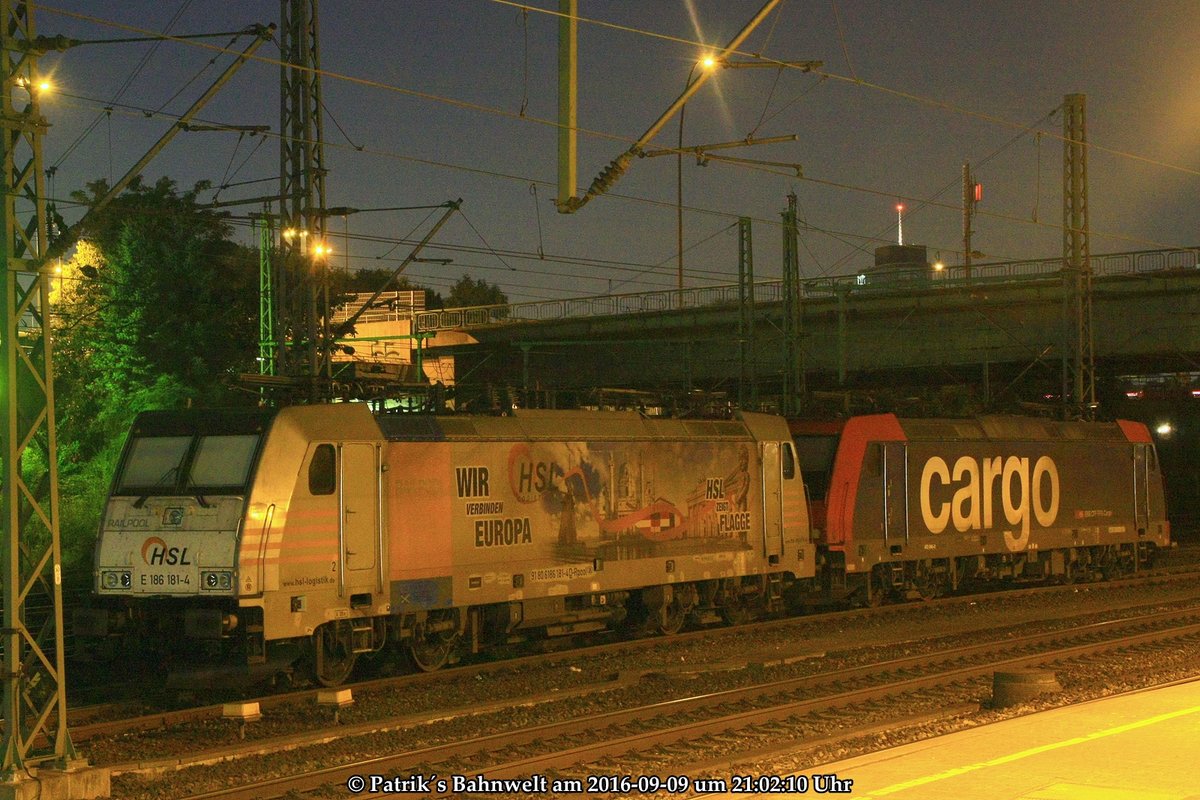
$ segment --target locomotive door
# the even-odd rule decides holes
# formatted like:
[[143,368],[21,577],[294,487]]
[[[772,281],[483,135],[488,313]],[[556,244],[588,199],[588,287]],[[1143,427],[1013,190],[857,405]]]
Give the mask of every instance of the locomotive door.
[[763,514],[764,553],[772,563],[777,563],[782,550],[783,522],[782,504],[783,500],[781,481],[782,470],[780,448],[780,442],[762,442],[762,492]]
[[882,469],[884,508],[884,536],[889,545],[907,544],[908,532],[907,444],[900,442],[881,443],[883,464]]
[[1134,464],[1133,468],[1134,490],[1133,494],[1135,526],[1140,533],[1148,530],[1150,515],[1149,474],[1150,458],[1148,451],[1150,445],[1142,444],[1134,444]]
[[370,443],[343,443],[341,447],[340,513],[343,556],[343,582],[351,590],[375,586],[375,568],[378,561],[380,488],[379,483],[378,452],[376,446]]

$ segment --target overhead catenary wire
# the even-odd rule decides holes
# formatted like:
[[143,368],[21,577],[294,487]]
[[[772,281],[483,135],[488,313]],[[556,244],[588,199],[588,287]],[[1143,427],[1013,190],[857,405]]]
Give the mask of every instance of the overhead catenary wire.
[[[391,153],[376,149],[369,150],[365,147],[351,144],[359,151],[408,161],[412,163],[420,163],[439,167],[466,171],[510,180],[529,181],[528,176],[508,175],[493,171],[474,168],[463,165],[420,159],[396,153]],[[878,189],[872,189],[849,184],[810,178],[804,178],[805,181],[837,187],[845,190],[866,192],[880,196],[894,197],[897,193],[892,190]],[[1141,244],[1160,247],[1170,247],[1174,246],[1135,237],[1122,236],[1092,229],[1093,235]],[[435,95],[429,95],[375,81],[365,81],[370,85],[377,85],[381,87],[455,104],[464,105],[451,98],[442,98]],[[1000,214],[993,212],[980,210],[980,217],[989,217],[1019,223],[1030,224],[1027,218]],[[673,205],[646,198],[642,198],[614,193],[612,196],[627,200],[655,205],[665,208],[673,208]],[[690,208],[700,213],[707,213],[730,218],[734,218],[743,215],[709,209]],[[629,141],[629,137],[584,130],[587,134],[613,140]],[[500,113],[505,116],[512,116],[511,112],[505,113],[501,110],[475,104],[464,104],[468,106],[492,113]],[[322,70],[322,74],[335,79],[344,79],[365,82],[361,79],[355,79]],[[845,233],[843,234],[867,241],[881,238]],[[191,42],[184,42],[193,46],[200,46],[218,50],[222,49],[212,45],[197,45]],[[526,121],[544,122],[553,125],[558,123],[524,117]],[[1042,223],[1042,227],[1061,230],[1061,226]],[[829,229],[812,226],[811,231],[824,233]],[[778,221],[771,219],[766,219],[761,221],[771,225],[778,225]],[[930,204],[936,207],[949,208],[957,208],[948,204]],[[271,60],[255,55],[254,60],[271,62]],[[70,16],[80,16],[88,19],[85,15],[75,15],[65,12]],[[1044,131],[1038,132],[1044,135],[1055,135]],[[953,251],[953,247],[943,247],[942,249]],[[836,76],[822,74],[823,78]],[[544,11],[541,8],[531,10]],[[774,174],[782,174],[776,170]],[[765,59],[768,63],[771,59]],[[277,59],[272,63],[278,63]]]
[[[467,103],[412,90],[402,88],[376,81],[367,80],[321,70],[321,74],[332,79],[340,79],[377,87],[451,103],[454,105],[458,105],[505,116],[515,116],[510,113],[502,109],[486,107],[479,104]],[[86,15],[54,9],[49,10],[69,16],[74,17],[133,31],[143,32],[138,28]],[[631,141],[630,137],[624,137],[580,128],[579,132],[586,134],[619,141]],[[549,14],[561,17],[559,13],[511,2],[507,0],[492,0],[492,1]],[[1024,130],[1029,128],[987,114],[984,118]],[[183,39],[178,40],[184,43],[206,48],[220,50],[224,52],[232,52],[227,49]],[[928,98],[924,99],[942,107],[952,110],[958,110],[964,113],[968,112],[941,101],[935,101]],[[522,119],[557,126],[557,122],[548,120],[541,120],[537,118],[515,115]],[[263,61],[277,65],[281,63],[278,59],[270,59],[256,54],[250,57],[257,61]],[[630,29],[625,26],[618,26],[606,24],[606,26],[630,30],[652,36],[652,32]],[[833,73],[828,73],[817,70],[816,72],[826,77],[841,78]],[[661,38],[687,42],[687,40],[676,37],[670,37],[662,36]],[[1200,171],[1186,169],[1181,167],[1180,169],[1200,175]],[[581,21],[601,23],[597,21],[580,17]],[[923,99],[918,96],[909,93],[904,96],[909,96],[914,99]],[[355,149],[361,152],[367,148],[355,145]],[[745,54],[746,55],[760,57],[758,54]],[[1153,162],[1165,166],[1172,167],[1160,162]],[[783,66],[788,66],[782,62],[776,62]],[[877,88],[887,88],[885,87],[876,87],[870,84],[865,84]],[[772,59],[764,59],[768,64]],[[1090,147],[1097,148],[1093,143]],[[886,192],[891,195],[895,192]],[[699,44],[693,42],[690,44]]]
[[[498,172],[464,165],[438,161],[372,148],[355,148],[358,152],[430,167],[450,169],[477,175],[511,181],[517,181],[554,188],[551,182],[534,179],[529,176]],[[676,204],[654,199],[616,192],[611,192],[608,197],[665,209],[675,210]],[[696,206],[684,206],[687,211],[730,219],[737,219],[745,214],[715,210]],[[145,116],[145,110],[135,106],[127,106],[119,110],[132,117],[141,118]],[[754,221],[767,225],[779,226],[778,220],[771,218],[753,217]],[[336,148],[343,147],[335,143],[325,142],[326,147]],[[262,135],[277,138],[280,134],[269,132]],[[842,236],[856,236],[849,232],[837,232]],[[89,100],[81,96],[72,95],[63,95],[78,99]],[[828,230],[815,226],[811,229],[821,232]],[[260,179],[264,182],[275,179]]]
[[[556,128],[561,127],[559,121],[526,115],[496,107],[399,86],[382,81],[298,65],[290,65],[304,72],[316,72],[323,77],[442,103],[448,105]],[[820,69],[805,70],[812,74],[834,80],[851,83],[932,107],[1014,129],[1025,129],[1021,123],[945,101]],[[711,49],[709,44],[681,37],[618,24],[579,15],[575,18],[580,22],[624,31],[700,49]],[[1092,150],[1130,159],[1190,175],[1200,176],[1200,169],[1166,162],[1089,141],[1088,147]],[[135,26],[100,17],[42,5],[39,11],[63,16],[145,35],[151,32]],[[233,50],[178,36],[162,35],[165,40],[178,42],[191,47],[236,54]],[[557,11],[508,0],[486,0],[490,2],[557,17],[569,16]],[[733,49],[732,54],[791,69],[801,68],[754,52]],[[578,133],[614,141],[633,142],[631,137],[576,127]],[[255,53],[246,60],[282,67],[282,60]],[[1045,135],[1064,141],[1063,134],[1046,131]]]
[[[111,102],[117,102],[132,85],[134,81],[146,67],[153,56],[157,51],[163,40],[159,40],[152,43],[132,71],[123,82],[113,97]],[[50,169],[57,169],[107,116],[102,110],[84,130],[72,142],[52,165]],[[163,33],[168,32],[192,4],[193,0],[186,0],[175,13],[165,27]]]
[[[645,291],[673,291],[667,282],[653,283],[641,279],[670,260],[673,256],[657,264],[652,264],[550,255],[543,258],[536,253],[507,250],[501,251],[505,257],[567,265],[602,267],[615,272],[630,272],[635,273],[617,285],[640,284],[651,287]],[[478,246],[431,243],[427,249],[431,252],[463,253],[491,255],[493,251]],[[352,241],[392,244],[396,247],[415,244],[415,240],[364,234],[356,234],[349,237]],[[454,280],[442,276],[416,273],[420,265],[415,265],[412,277],[431,288],[453,286]],[[582,279],[605,280],[598,275],[581,276],[576,272],[542,270],[537,272],[523,270],[524,274],[566,278],[576,282]],[[709,281],[714,285],[729,285],[733,279],[729,273],[697,269],[693,277]],[[525,295],[538,299],[554,300],[574,296],[569,288],[557,290],[538,285],[540,291]],[[370,265],[381,261],[400,262],[401,258],[360,255],[353,255],[352,260]],[[487,271],[508,270],[504,267],[464,262],[455,259],[456,266]],[[226,216],[225,221],[234,226],[249,228],[253,221],[248,217]],[[731,230],[733,226],[726,225],[691,246],[695,247]],[[854,233],[823,230],[822,233],[867,241],[867,237]],[[139,209],[138,213],[174,216],[176,212]],[[529,284],[516,283],[506,280],[506,285],[522,288],[530,288]],[[561,291],[562,295],[546,296],[544,291]],[[59,200],[68,204],[87,205],[79,201]]]
[[[833,80],[850,83],[902,98],[920,104],[978,119],[1004,127],[1024,130],[1023,124],[992,114],[971,109],[946,101],[898,89],[821,69],[801,70]],[[711,44],[673,35],[661,33],[577,15],[573,18],[580,22],[681,44],[703,51],[711,49]],[[1137,154],[1108,147],[1092,142],[1087,142],[1090,149],[1140,161],[1162,168],[1200,177],[1200,169],[1173,164]],[[486,0],[493,3],[521,8],[555,17],[570,18],[567,14],[551,9],[541,8],[510,0]],[[786,62],[767,57],[757,52],[734,50],[732,54],[791,69],[802,69]],[[1067,141],[1063,135],[1051,132],[1044,133],[1061,141]]]
[[[432,243],[427,247],[431,251],[459,252],[490,255],[497,253],[507,259],[518,259],[623,271],[647,272],[661,265],[625,261],[529,252],[516,250],[498,250],[475,246],[447,243]],[[407,236],[393,237],[370,234],[355,234],[349,237],[352,241],[387,244],[393,246],[386,253],[375,256],[356,256],[357,259],[387,261],[392,251],[400,246],[416,244],[416,240],[410,237],[424,224],[419,222]],[[240,216],[224,213],[220,217],[227,224],[249,229],[253,222],[252,215]],[[729,278],[727,274],[717,271],[696,269],[696,277],[717,282],[727,282]],[[168,217],[177,216],[180,212],[152,209],[143,207],[136,210],[138,214]],[[72,199],[58,199],[63,204],[85,207],[88,203]],[[541,272],[552,276],[578,278],[578,273],[561,273]],[[402,208],[439,209],[443,205]],[[521,270],[530,274],[530,270]]]
[[[934,204],[936,199],[952,189],[959,186],[960,181],[957,177],[945,184],[931,195],[918,201],[909,208],[905,208],[909,217]],[[995,149],[989,154],[977,162],[977,167],[985,165],[990,162],[1027,135],[1027,131],[1020,131]],[[1061,104],[1031,124],[1027,128],[1034,128],[1051,118],[1061,110]],[[848,256],[845,256],[832,264],[828,268],[833,269],[843,263]],[[876,235],[882,237],[886,231],[890,231],[890,223],[887,227],[879,229]],[[977,216],[991,216],[988,214],[980,214],[976,211]],[[1037,224],[1036,213],[1032,222]],[[951,252],[959,252],[952,249]]]
[[[472,174],[525,183],[536,183],[554,189],[552,182],[537,180],[527,176],[438,161],[363,146],[353,148],[357,152],[422,165],[456,170]],[[797,178],[793,170],[786,171],[759,164],[739,163],[739,167],[844,190],[862,193],[891,200],[899,196],[907,202],[924,202],[923,198],[907,195],[890,188],[880,189],[807,176]],[[1092,236],[1159,248],[1172,248],[1186,245],[1168,243],[1092,228]],[[609,197],[672,210],[676,209],[676,203],[611,191]],[[1033,224],[1023,216],[1007,215],[981,209],[977,212],[980,217],[989,218],[1023,224]],[[734,219],[746,215],[694,206],[685,206],[686,211]],[[127,104],[118,104],[121,111],[135,117],[144,117],[148,110]],[[755,222],[778,227],[779,221],[771,218],[751,217]],[[959,206],[949,203],[927,202],[927,205],[957,211]],[[860,235],[863,240],[881,242],[887,241],[882,235]],[[1061,224],[1038,222],[1039,227],[1062,231]],[[706,157],[715,163],[723,163],[728,159],[711,153]],[[938,248],[950,252],[957,252],[954,245],[945,245]],[[821,232],[827,229],[814,225],[811,230]],[[268,132],[262,135],[278,138],[280,134]],[[327,147],[344,147],[335,143],[325,142]],[[65,94],[76,99],[92,100],[81,96]],[[159,116],[178,118],[164,113]],[[839,232],[843,235],[855,235],[848,232]]]
[[[498,172],[444,162],[434,161],[367,147],[356,148],[355,151],[408,162],[462,171],[512,181],[540,184],[553,189],[552,182],[535,180],[527,176]],[[892,189],[877,189],[806,176],[799,179],[805,182],[891,199],[899,194]],[[805,231],[832,236],[840,241],[857,239],[867,243],[882,243],[888,240],[881,234],[867,235],[808,224]],[[1172,248],[1184,246],[1104,231],[1093,228],[1091,232],[1094,237],[1106,238],[1135,245],[1157,248]],[[677,204],[613,191],[609,196],[615,198],[670,210],[675,210]],[[684,206],[688,212],[734,220],[746,215],[694,206]],[[1032,224],[1025,217],[980,210],[978,214],[982,217],[1024,224]],[[761,165],[741,165],[746,168],[797,179],[792,171],[786,172]],[[126,106],[122,110],[132,116],[145,117],[146,110],[135,106]],[[779,227],[779,221],[773,218],[751,217],[756,223]],[[1061,231],[1061,224],[1037,222],[1038,227]],[[957,206],[949,203],[928,202],[931,206],[957,210]],[[957,252],[956,245],[935,245],[938,249],[948,252]],[[900,194],[908,202],[920,203],[924,199]],[[998,253],[994,257],[1007,260],[1017,260],[1013,257]],[[702,277],[689,267],[688,275]],[[344,147],[344,145],[326,143],[327,147]],[[721,157],[709,156],[718,163]],[[835,267],[845,259],[841,259],[829,268]],[[265,135],[279,137],[274,132]]]

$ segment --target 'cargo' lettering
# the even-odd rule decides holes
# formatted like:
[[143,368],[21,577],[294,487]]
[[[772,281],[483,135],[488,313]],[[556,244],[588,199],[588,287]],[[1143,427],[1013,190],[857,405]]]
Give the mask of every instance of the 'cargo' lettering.
[[[919,490],[919,503],[924,524],[932,534],[943,533],[952,522],[956,532],[993,529],[995,482],[999,481],[1000,504],[1007,524],[1020,527],[1019,535],[1005,532],[1006,546],[1013,551],[1024,549],[1028,543],[1032,516],[1040,527],[1049,527],[1056,521],[1060,504],[1060,482],[1056,464],[1050,456],[1039,456],[1030,472],[1030,459],[1014,456],[985,458],[981,461],[969,456],[962,456],[956,461],[952,470],[944,459],[935,456],[926,461],[922,469]],[[942,487],[954,490],[951,499],[935,505],[931,496]]]
[[503,546],[523,544],[532,542],[530,519],[526,517],[518,518],[492,519],[478,520],[474,521],[475,541],[475,547],[484,547]]

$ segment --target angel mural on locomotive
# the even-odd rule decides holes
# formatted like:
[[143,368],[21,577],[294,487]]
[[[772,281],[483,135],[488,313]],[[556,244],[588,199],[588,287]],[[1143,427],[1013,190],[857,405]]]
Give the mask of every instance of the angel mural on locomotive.
[[[657,442],[521,442],[511,445],[506,466],[506,486],[488,488],[490,497],[507,493],[511,499],[480,504],[479,511],[494,512],[475,519],[472,527],[475,547],[494,547],[533,542],[535,536],[552,538],[554,559],[566,563],[597,559],[622,560],[743,550],[753,547],[748,540],[752,529],[750,447],[746,442],[693,442],[664,444]],[[458,467],[460,490],[470,491],[472,478]]]

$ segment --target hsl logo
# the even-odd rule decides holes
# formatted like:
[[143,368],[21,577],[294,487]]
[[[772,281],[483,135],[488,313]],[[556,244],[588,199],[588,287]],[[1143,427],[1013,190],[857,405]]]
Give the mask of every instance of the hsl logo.
[[168,547],[165,541],[158,537],[151,537],[144,541],[141,551],[142,557],[145,563],[150,566],[190,566],[191,562],[188,558],[188,547]]

